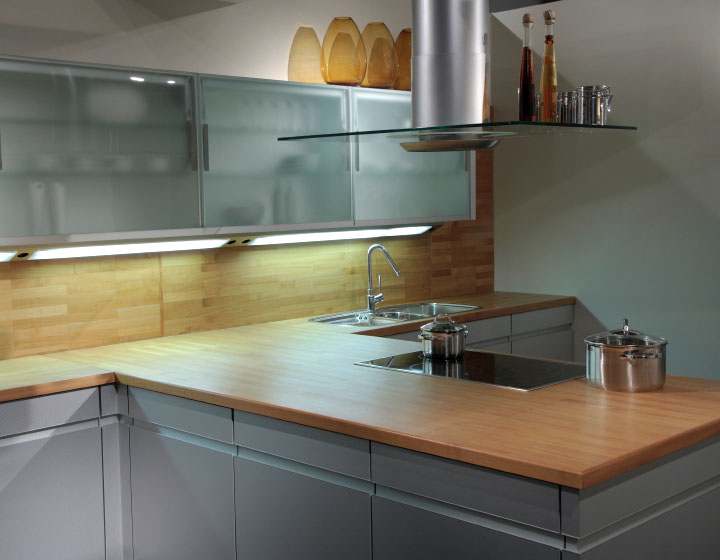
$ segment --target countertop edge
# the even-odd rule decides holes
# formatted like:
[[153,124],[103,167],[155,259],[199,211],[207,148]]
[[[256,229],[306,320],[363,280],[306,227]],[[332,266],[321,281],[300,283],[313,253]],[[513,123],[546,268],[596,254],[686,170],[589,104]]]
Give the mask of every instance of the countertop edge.
[[91,387],[99,386],[116,382],[116,374],[113,372],[106,372],[59,380],[46,382],[32,385],[21,386],[0,390],[0,403],[10,401],[52,394]]

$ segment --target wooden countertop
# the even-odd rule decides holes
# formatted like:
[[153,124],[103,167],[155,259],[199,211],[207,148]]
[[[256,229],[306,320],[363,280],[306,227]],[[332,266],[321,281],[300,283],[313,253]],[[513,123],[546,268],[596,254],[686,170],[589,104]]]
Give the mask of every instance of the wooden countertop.
[[319,324],[271,323],[225,329],[0,362],[0,401],[117,381],[131,385],[291,421],[577,488],[585,488],[720,433],[720,382],[669,375],[663,391],[640,394],[614,393],[592,389],[581,379],[526,393],[490,386],[356,366],[354,362],[416,349],[417,343],[351,334]]

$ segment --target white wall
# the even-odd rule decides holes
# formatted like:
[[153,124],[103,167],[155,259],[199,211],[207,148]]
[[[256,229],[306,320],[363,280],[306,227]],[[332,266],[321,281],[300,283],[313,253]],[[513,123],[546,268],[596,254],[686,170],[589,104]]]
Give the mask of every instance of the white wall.
[[287,60],[294,33],[300,25],[313,26],[321,42],[328,25],[334,16],[352,16],[361,31],[369,21],[384,21],[394,36],[411,24],[411,0],[237,0],[231,1],[209,0],[1,0],[0,5],[0,53],[67,60],[277,79],[287,79]]
[[[568,0],[550,5],[557,11],[556,48],[560,88],[596,83],[610,84],[616,93],[610,123],[638,125],[639,132],[508,141],[497,150],[495,162],[495,251],[496,289],[576,295],[582,303],[576,340],[576,358],[583,359],[582,338],[591,332],[619,327],[622,317],[628,317],[633,328],[668,338],[668,372],[720,379],[716,353],[720,345],[720,75],[720,3],[716,0]],[[493,100],[499,119],[515,116],[522,10],[498,14],[493,27]],[[534,47],[542,49],[542,24],[534,29]],[[534,9],[536,23],[542,21],[542,9]],[[540,60],[536,59],[536,82],[540,80]]]

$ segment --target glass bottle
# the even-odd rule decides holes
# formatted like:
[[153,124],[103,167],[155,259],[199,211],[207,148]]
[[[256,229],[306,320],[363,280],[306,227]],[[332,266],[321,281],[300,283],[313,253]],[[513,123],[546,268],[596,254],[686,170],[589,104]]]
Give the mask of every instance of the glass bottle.
[[555,15],[553,10],[546,10],[544,13],[545,27],[545,43],[541,80],[542,110],[540,121],[544,122],[556,122],[557,118],[557,77],[554,44],[554,29]]
[[518,93],[518,99],[519,121],[536,121],[535,108],[535,93],[534,76],[533,55],[531,43],[531,32],[534,22],[532,14],[528,13],[523,15],[522,23],[524,27],[524,35]]

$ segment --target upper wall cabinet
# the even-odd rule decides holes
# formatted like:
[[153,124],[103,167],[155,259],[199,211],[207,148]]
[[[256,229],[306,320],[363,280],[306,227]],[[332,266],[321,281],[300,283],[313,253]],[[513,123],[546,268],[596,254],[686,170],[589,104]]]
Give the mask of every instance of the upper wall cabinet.
[[[470,202],[474,192],[474,159],[469,152],[407,153],[395,141],[376,138],[374,142],[362,142],[355,138],[355,170],[353,180],[355,219],[357,225],[435,222],[469,219],[474,205]],[[409,92],[352,88],[353,130],[388,129],[409,127],[411,120],[411,97]],[[293,144],[321,144],[328,141],[318,140],[309,142],[279,142]],[[343,142],[343,138],[333,142]]]
[[308,143],[277,142],[279,136],[340,129],[347,130],[349,119],[347,88],[254,79],[200,76],[202,133],[204,222],[206,227],[233,227],[240,231],[267,231],[275,229],[315,229],[352,226],[351,185],[349,141]]
[[192,76],[148,71],[2,59],[0,87],[0,237],[11,237],[192,228],[200,225],[196,151],[193,143],[194,89]]

